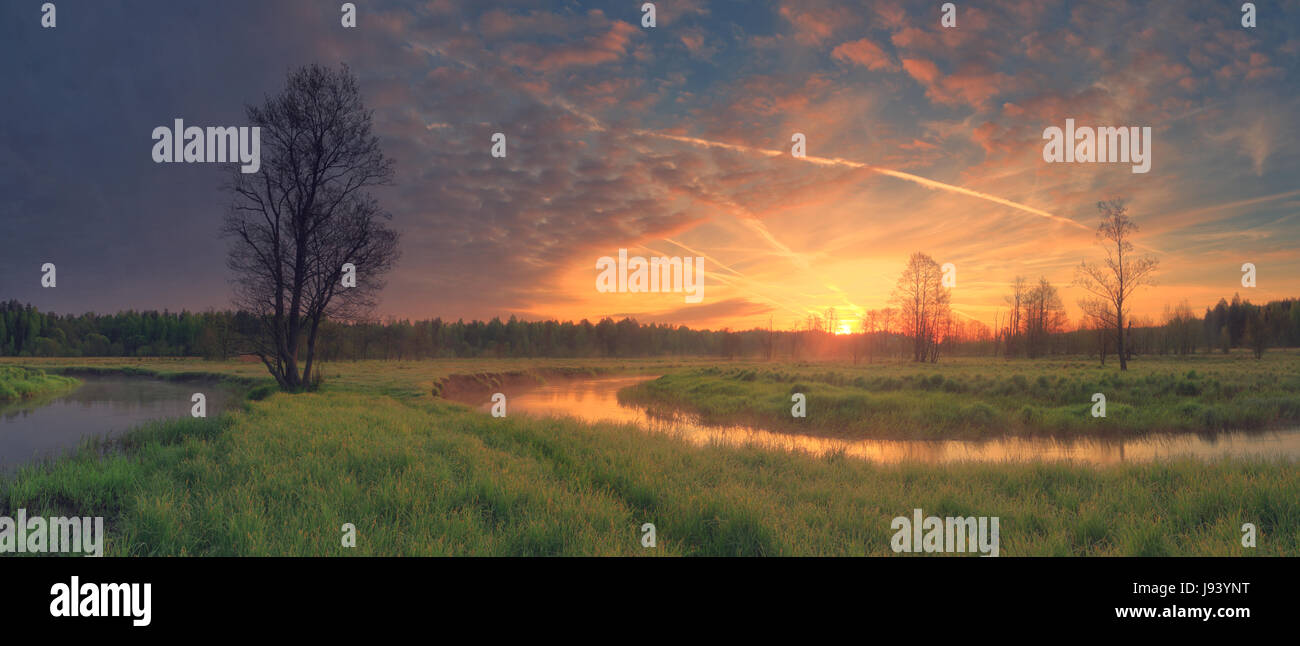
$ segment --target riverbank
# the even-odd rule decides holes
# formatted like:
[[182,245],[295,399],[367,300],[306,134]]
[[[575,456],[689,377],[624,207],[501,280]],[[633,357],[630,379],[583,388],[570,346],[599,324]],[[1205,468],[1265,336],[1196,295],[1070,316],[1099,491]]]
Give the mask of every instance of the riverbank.
[[227,379],[213,378],[164,379],[136,374],[88,374],[80,371],[76,387],[12,404],[0,405],[0,474],[35,461],[48,460],[75,450],[84,443],[118,436],[150,421],[190,417],[197,406],[198,395],[202,395],[202,413],[215,416],[233,406],[242,406],[249,390]]
[[[1007,436],[1074,438],[1116,438],[1158,433],[1241,431],[1300,427],[1300,354],[1278,351],[1260,361],[1244,356],[1153,357],[1135,361],[1127,374],[1080,361],[1045,360],[1041,362],[959,359],[936,365],[896,364],[865,366],[803,364],[772,367],[762,364],[698,368],[672,373],[621,392],[618,400],[664,414],[690,413],[706,424],[753,426],[777,431],[843,439],[985,439]],[[806,398],[806,417],[792,416],[792,397],[798,393]],[[1095,416],[1096,394],[1105,396],[1105,417]]]
[[[85,447],[74,456],[27,467],[0,482],[0,516],[22,507],[30,514],[106,516],[108,555],[890,555],[891,520],[918,507],[930,515],[1000,516],[1002,555],[1285,555],[1300,552],[1300,471],[1288,460],[1177,460],[1101,467],[1068,463],[879,465],[833,453],[824,457],[752,447],[701,446],[627,426],[522,417],[493,418],[430,395],[435,379],[465,371],[466,364],[371,362],[327,367],[335,376],[324,393],[273,395],[215,419],[184,419],[147,425],[106,445]],[[1250,522],[1260,530],[1258,548],[1241,547],[1241,525]],[[648,521],[656,525],[658,548],[642,548],[639,527]],[[341,527],[348,522],[357,528],[357,548],[341,547]],[[176,372],[177,364],[145,364],[150,369]],[[592,362],[644,370],[644,363]]]
[[614,366],[545,366],[502,372],[485,372],[449,374],[435,381],[431,394],[452,401],[463,401],[481,397],[485,398],[496,392],[521,390],[535,387],[551,381],[566,381],[615,374],[622,371]]
[[75,378],[49,374],[43,370],[26,368],[15,366],[0,365],[0,404],[26,400],[53,394],[76,387],[79,382]]
[[[48,515],[106,515],[108,519],[107,555],[889,555],[890,520],[917,507],[939,515],[1000,516],[1003,555],[1283,555],[1300,550],[1300,473],[1287,463],[1223,461],[1208,464],[1186,461],[1101,468],[1066,464],[881,466],[837,456],[820,457],[755,448],[701,447],[612,425],[529,419],[496,419],[442,402],[413,403],[359,394],[274,395],[221,419],[185,419],[151,425],[126,435],[112,452],[92,451],[23,471],[0,486],[1,516],[18,507]],[[1240,525],[1255,522],[1264,538],[1254,551],[1240,546]],[[659,546],[653,551],[640,547],[638,529],[644,521],[656,524]],[[357,549],[342,548],[340,528],[347,522],[358,528]]]

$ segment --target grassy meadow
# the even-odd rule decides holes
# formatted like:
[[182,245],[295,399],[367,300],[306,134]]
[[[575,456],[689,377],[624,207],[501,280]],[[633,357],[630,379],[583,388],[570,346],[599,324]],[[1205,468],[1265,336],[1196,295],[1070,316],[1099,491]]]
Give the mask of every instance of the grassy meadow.
[[[880,465],[835,454],[820,457],[755,447],[705,446],[627,426],[519,416],[496,419],[434,396],[448,375],[567,374],[572,372],[674,374],[686,379],[789,390],[789,382],[760,380],[761,371],[780,371],[811,387],[810,418],[817,393],[857,389],[856,377],[917,382],[939,373],[945,383],[971,384],[1042,375],[1087,378],[1057,363],[956,360],[932,366],[733,364],[715,371],[707,360],[488,360],[336,363],[325,366],[326,384],[321,392],[296,395],[275,393],[259,364],[157,359],[26,359],[1,361],[57,372],[71,368],[142,373],[174,378],[197,373],[216,373],[251,386],[245,406],[215,418],[156,422],[108,442],[88,443],[75,453],[0,477],[0,516],[25,507],[30,515],[105,515],[107,555],[890,555],[891,519],[918,507],[933,515],[1000,516],[1002,555],[1281,555],[1300,553],[1300,478],[1294,462],[1279,460],[1162,461],[1102,467],[1067,463]],[[1219,405],[1229,379],[1258,375],[1250,384],[1293,390],[1294,369],[1280,353],[1260,364],[1233,356],[1177,361],[1136,361],[1129,375],[1109,377],[1148,394],[1161,388],[1145,379],[1169,373],[1204,386],[1200,394],[1185,397],[1204,406]],[[637,528],[647,521],[657,526],[658,547],[642,549]],[[1242,548],[1240,527],[1246,521],[1259,526],[1259,547]],[[347,522],[357,526],[357,548],[342,548],[340,527]],[[973,396],[972,392],[948,392],[942,387],[924,393]],[[755,372],[754,380],[732,378],[736,370]]]

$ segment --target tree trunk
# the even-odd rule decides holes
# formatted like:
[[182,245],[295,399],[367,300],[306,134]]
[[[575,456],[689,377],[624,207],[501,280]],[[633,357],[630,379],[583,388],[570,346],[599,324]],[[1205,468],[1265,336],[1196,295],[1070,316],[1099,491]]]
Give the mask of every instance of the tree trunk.
[[1117,307],[1117,347],[1121,371],[1127,371],[1127,362],[1125,340],[1125,333],[1122,312],[1122,306]]
[[307,354],[302,375],[301,382],[308,387],[313,386],[311,372],[315,357],[315,346],[319,327],[320,319],[320,315],[315,315],[310,318],[310,324],[307,342]]

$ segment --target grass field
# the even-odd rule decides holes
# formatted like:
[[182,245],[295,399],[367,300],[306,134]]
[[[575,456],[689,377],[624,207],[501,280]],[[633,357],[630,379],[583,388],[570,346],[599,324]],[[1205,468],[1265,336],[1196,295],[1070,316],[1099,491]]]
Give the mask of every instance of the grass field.
[[[694,446],[683,440],[622,426],[525,417],[492,418],[431,395],[446,375],[559,370],[694,374],[708,361],[532,361],[367,362],[328,365],[325,391],[299,395],[271,394],[259,388],[244,409],[214,419],[165,421],[136,430],[110,445],[88,445],[75,455],[25,468],[0,483],[0,516],[24,507],[30,515],[104,515],[109,534],[106,554],[133,555],[890,555],[891,518],[922,508],[926,514],[1001,517],[1001,555],[1283,555],[1300,553],[1300,476],[1293,461],[1174,461],[1104,467],[1075,464],[878,465],[838,455],[819,457],[752,447]],[[203,372],[265,382],[259,365],[188,360],[64,360],[39,362],[47,370],[86,365],[102,370],[132,369],[164,376]],[[920,373],[946,372],[945,381],[982,369],[956,362],[921,368]],[[657,525],[658,548],[642,549],[637,528],[647,521]],[[1260,528],[1259,547],[1242,548],[1240,526],[1249,521]],[[357,548],[341,547],[342,524],[357,526]],[[794,366],[788,370],[844,372],[851,367]],[[909,366],[890,366],[891,378],[904,378]],[[1261,364],[1287,374],[1283,364]]]
[[76,379],[64,376],[47,374],[44,370],[30,369],[14,366],[0,365],[0,403],[29,399],[69,389],[78,384]]

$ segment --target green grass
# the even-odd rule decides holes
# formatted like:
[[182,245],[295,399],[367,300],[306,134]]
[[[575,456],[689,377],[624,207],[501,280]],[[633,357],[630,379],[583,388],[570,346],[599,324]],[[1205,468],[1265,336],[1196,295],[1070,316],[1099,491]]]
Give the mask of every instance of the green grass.
[[[759,363],[697,368],[674,372],[619,393],[621,401],[665,412],[688,412],[711,424],[747,424],[767,429],[851,439],[864,438],[916,439],[979,438],[1013,435],[1121,437],[1163,432],[1207,432],[1300,426],[1300,356],[1293,352],[1273,352],[1260,362],[1245,355],[1139,359],[1128,373],[1078,360],[1005,361],[997,359],[957,359],[935,364],[833,365],[817,364],[774,366]],[[793,393],[803,393],[807,399],[807,417],[795,419],[791,413]],[[1106,417],[1092,416],[1093,393],[1106,395]]]
[[[174,420],[145,426],[106,444],[88,444],[72,456],[25,467],[0,482],[0,516],[24,507],[30,515],[104,515],[108,531],[105,552],[117,555],[890,555],[891,519],[919,507],[928,515],[1000,516],[1002,555],[1282,555],[1300,552],[1300,475],[1290,461],[1171,461],[1101,467],[1060,463],[921,465],[880,465],[835,454],[823,457],[753,447],[703,446],[625,426],[526,417],[495,419],[429,395],[420,384],[463,366],[377,364],[342,366],[327,392],[295,395],[275,394],[219,418]],[[658,548],[642,549],[637,528],[644,522],[656,523]],[[1240,526],[1254,522],[1261,533],[1257,549],[1242,548]],[[357,526],[357,548],[341,547],[342,524]]]
[[43,370],[4,365],[0,365],[0,403],[30,399],[67,390],[79,384],[78,380],[68,377],[48,374]]

